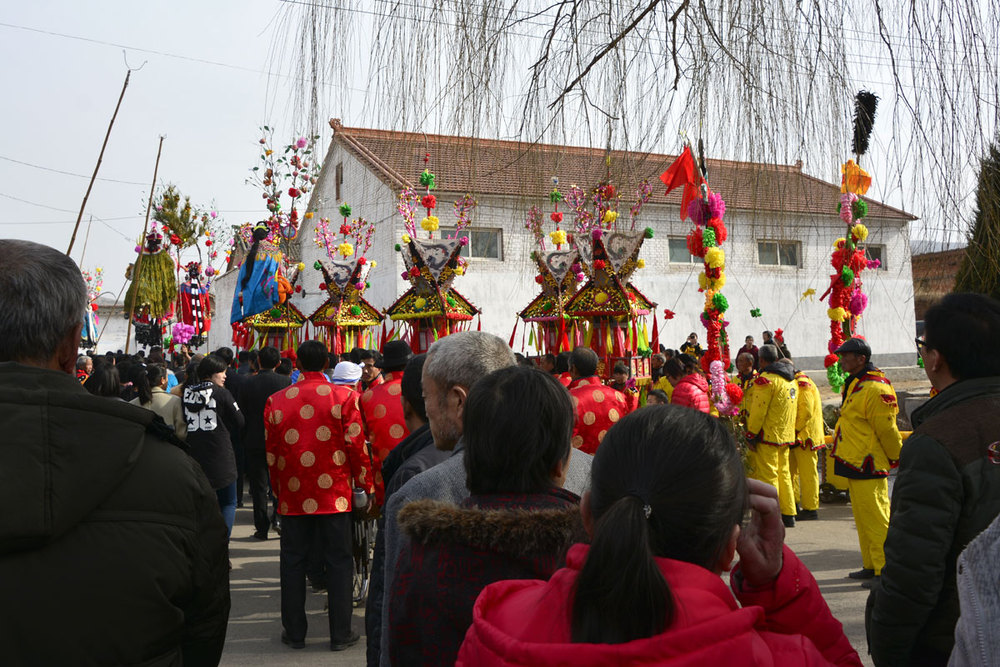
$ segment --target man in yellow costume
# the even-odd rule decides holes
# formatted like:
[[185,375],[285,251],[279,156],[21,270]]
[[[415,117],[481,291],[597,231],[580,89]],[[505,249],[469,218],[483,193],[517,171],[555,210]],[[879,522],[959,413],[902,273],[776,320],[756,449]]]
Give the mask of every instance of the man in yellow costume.
[[794,482],[798,475],[796,497],[801,507],[796,517],[799,520],[818,520],[819,494],[818,451],[824,447],[825,430],[822,413],[822,401],[817,386],[804,372],[799,371],[794,375],[797,389],[795,429],[796,433],[796,443],[789,453],[791,476]]
[[787,527],[794,527],[796,510],[789,466],[789,447],[795,443],[796,394],[795,373],[791,364],[785,360],[779,361],[779,351],[775,345],[764,345],[759,350],[760,373],[751,386],[749,395],[745,402],[747,409],[747,440],[751,450],[752,477],[777,488],[783,523]]
[[870,589],[873,579],[879,579],[885,562],[884,547],[889,521],[889,502],[887,478],[890,470],[898,461],[903,443],[895,421],[898,410],[896,395],[888,378],[871,363],[871,348],[863,338],[850,338],[835,351],[839,355],[842,369],[850,374],[844,388],[840,414],[833,441],[834,472],[848,479],[848,488],[862,556],[862,569],[849,574],[849,578],[865,580],[861,585]]

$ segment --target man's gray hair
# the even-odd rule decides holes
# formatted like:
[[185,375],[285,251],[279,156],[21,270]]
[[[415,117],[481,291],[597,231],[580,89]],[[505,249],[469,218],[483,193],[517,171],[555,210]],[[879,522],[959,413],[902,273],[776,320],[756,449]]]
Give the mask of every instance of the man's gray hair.
[[776,345],[770,344],[766,344],[760,347],[759,354],[760,360],[768,363],[772,363],[778,360],[780,353]]
[[86,368],[87,364],[90,359],[87,355],[79,355],[76,362],[76,370],[83,370]]
[[496,370],[515,365],[516,359],[513,352],[504,340],[492,334],[478,331],[457,332],[440,339],[432,344],[428,351],[423,371],[426,375],[442,385],[449,388],[456,385],[469,388],[479,379]]
[[66,255],[50,247],[29,241],[2,239],[0,243],[0,361],[45,362],[50,359],[66,336],[77,326],[82,324],[87,300],[86,287],[78,266]]
[[666,358],[664,354],[658,353],[654,354],[653,354],[651,358],[654,358],[658,360],[662,363],[666,363]]

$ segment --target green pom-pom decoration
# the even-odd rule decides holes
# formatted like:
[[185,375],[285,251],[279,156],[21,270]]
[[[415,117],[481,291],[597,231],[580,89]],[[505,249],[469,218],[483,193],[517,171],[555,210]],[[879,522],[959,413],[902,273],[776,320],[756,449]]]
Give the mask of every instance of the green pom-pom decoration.
[[752,318],[759,318],[763,315],[761,315],[761,310],[758,308],[753,308],[750,312]]
[[654,232],[653,228],[647,226],[644,230],[644,238],[649,239],[653,238],[654,236]]
[[842,268],[841,279],[842,282],[845,287],[849,286],[853,283],[855,276],[854,272],[850,268],[846,266]]
[[925,368],[925,364],[922,356],[918,356],[917,365],[921,368]]
[[371,288],[370,287],[370,282],[365,281],[365,289]]
[[431,172],[426,169],[420,174],[420,181],[421,185],[425,186],[428,190],[435,189],[435,175]]
[[401,245],[397,243],[394,248],[396,252],[401,251]]
[[554,204],[561,202],[565,199],[562,193],[558,191],[555,187],[550,194],[550,202]]
[[350,313],[355,316],[359,316],[362,312],[360,306],[356,305],[352,305],[350,308]]
[[841,210],[842,206],[842,202],[838,202],[836,208],[836,212],[839,214]]
[[857,220],[866,216],[868,212],[868,204],[864,200],[858,199],[853,203],[852,210],[854,219]]
[[456,307],[457,306],[457,302],[453,297],[449,296],[448,298],[447,296],[447,301],[448,305],[452,307]]
[[729,306],[727,298],[722,293],[717,293],[712,297],[713,304],[717,310],[721,313],[725,313]]
[[547,312],[551,311],[554,307],[553,303],[547,302],[540,307],[543,312]]
[[715,230],[711,228],[706,227],[703,232],[703,247],[714,247],[718,245]]
[[843,387],[848,374],[841,369],[839,361],[826,369],[830,388],[839,393]]
[[269,311],[269,316],[274,319],[280,318],[281,314],[281,313],[280,309],[276,308],[274,308]]
[[322,266],[320,261],[318,259],[316,262],[315,260],[313,267],[317,270],[321,270]]
[[339,210],[341,217],[347,218],[351,216],[352,210],[351,206],[345,202],[340,205]]

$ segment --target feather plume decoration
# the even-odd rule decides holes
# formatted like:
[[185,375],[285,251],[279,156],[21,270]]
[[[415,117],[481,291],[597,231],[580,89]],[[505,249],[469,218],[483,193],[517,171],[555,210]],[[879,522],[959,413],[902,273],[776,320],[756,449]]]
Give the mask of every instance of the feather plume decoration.
[[873,93],[866,90],[862,90],[856,94],[855,103],[854,129],[853,144],[853,152],[857,155],[862,155],[867,152],[879,98]]

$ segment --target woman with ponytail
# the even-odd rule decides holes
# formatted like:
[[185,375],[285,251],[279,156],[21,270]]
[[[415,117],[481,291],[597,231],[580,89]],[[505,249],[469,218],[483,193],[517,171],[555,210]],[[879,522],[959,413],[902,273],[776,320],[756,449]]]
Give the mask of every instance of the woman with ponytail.
[[167,392],[166,388],[168,383],[165,367],[157,364],[150,364],[144,367],[138,366],[133,369],[132,381],[138,395],[131,403],[148,409],[161,416],[168,425],[172,426],[176,435],[182,440],[186,438],[187,430],[181,399]]
[[[810,572],[783,543],[784,531],[775,488],[746,478],[735,443],[719,421],[693,410],[668,405],[645,407],[629,415],[609,430],[593,460],[591,488],[580,504],[591,545],[575,544],[567,554],[567,565],[546,581],[502,581],[486,587],[475,603],[473,621],[458,656],[458,665],[526,665],[530,664],[617,665],[861,665],[860,659],[829,610]],[[718,575],[732,569],[729,588]],[[730,568],[738,552],[739,565]]]

